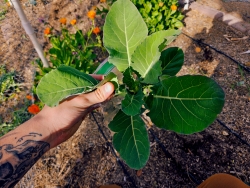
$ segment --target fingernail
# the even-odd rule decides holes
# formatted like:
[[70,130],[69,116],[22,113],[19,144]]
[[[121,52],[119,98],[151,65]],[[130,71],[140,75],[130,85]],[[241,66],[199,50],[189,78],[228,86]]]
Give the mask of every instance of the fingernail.
[[105,92],[109,93],[112,89],[111,85],[108,83],[106,84],[105,85]]

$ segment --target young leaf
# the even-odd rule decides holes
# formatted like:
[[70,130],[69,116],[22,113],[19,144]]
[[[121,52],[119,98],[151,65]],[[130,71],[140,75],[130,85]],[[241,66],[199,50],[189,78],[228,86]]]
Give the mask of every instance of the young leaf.
[[126,69],[123,74],[123,83],[126,84],[127,89],[132,92],[137,92],[139,88],[139,83],[140,85],[139,81],[135,80],[132,75],[133,75],[133,71],[130,67]]
[[188,134],[200,131],[204,129],[214,121],[218,113],[220,113],[224,104],[224,92],[217,83],[210,78],[198,75],[196,76],[185,75],[187,76],[176,77],[172,77],[162,80],[161,85],[158,90],[153,96],[153,101],[150,107],[150,111],[148,114],[153,122],[159,127],[174,131],[179,133]]
[[139,115],[133,116],[128,116],[125,114],[120,110],[116,115],[112,121],[110,122],[109,127],[111,130],[115,132],[114,136],[113,137],[113,144],[115,148],[120,154],[121,158],[125,160],[126,164],[128,164],[131,168],[136,169],[141,169],[146,163],[149,157],[150,151],[149,139],[148,136],[146,128],[143,121],[142,120]]
[[137,48],[132,56],[132,65],[133,69],[139,72],[142,78],[144,78],[144,83],[153,84],[159,82],[158,78],[161,74],[162,73],[161,66],[161,62],[157,60],[159,60],[161,54],[159,48],[159,46],[165,43],[166,42],[166,38],[169,34],[169,31],[159,31],[147,37]]
[[106,18],[104,26],[104,34],[103,41],[105,46],[109,53],[109,62],[115,65],[119,71],[124,71],[127,67],[131,66],[131,56],[135,50],[138,45],[147,37],[148,32],[147,27],[140,14],[134,4],[129,0],[117,0],[112,6]]
[[161,55],[160,59],[162,62],[162,74],[173,76],[177,74],[180,70],[184,62],[184,55],[183,50],[177,47],[170,47],[162,52]]
[[122,110],[126,115],[133,116],[139,114],[142,106],[144,102],[143,100],[144,96],[144,95],[141,89],[139,89],[137,93],[133,95],[127,92],[127,93],[125,97],[122,102]]
[[41,79],[39,84],[37,88],[37,93],[38,97],[41,101],[47,105],[52,107],[58,105],[59,102],[66,98],[70,96],[79,94],[90,91],[97,83],[99,82],[90,76],[75,69],[71,67],[62,65],[55,70],[53,70],[47,74]]

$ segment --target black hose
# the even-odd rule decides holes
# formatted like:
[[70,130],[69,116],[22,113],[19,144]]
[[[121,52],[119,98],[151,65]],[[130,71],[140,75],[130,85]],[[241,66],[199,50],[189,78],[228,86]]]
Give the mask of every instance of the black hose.
[[132,183],[133,187],[138,188],[138,187],[135,182],[135,181],[130,175],[126,169],[124,164],[123,163],[117,155],[112,145],[108,140],[108,139],[102,129],[96,118],[97,117],[95,117],[93,112],[91,112],[91,114],[95,121],[97,125],[99,130],[104,138],[107,144],[110,148],[112,152],[112,153],[115,157],[117,161],[117,162],[122,168],[124,173],[128,178],[128,180]]
[[240,62],[236,60],[222,51],[217,49],[214,47],[206,43],[202,42],[202,40],[195,39],[186,34],[182,32],[182,34],[194,41],[199,44],[201,44],[207,46],[212,49],[218,53],[223,55],[225,56],[234,62],[246,71],[249,72],[250,72],[250,68],[249,68]]

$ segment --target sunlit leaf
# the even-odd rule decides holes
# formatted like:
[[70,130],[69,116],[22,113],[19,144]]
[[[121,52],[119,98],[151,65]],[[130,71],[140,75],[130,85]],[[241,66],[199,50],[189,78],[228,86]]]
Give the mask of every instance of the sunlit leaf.
[[162,52],[158,49],[161,45],[166,43],[167,41],[166,37],[173,34],[172,32],[168,31],[159,31],[147,37],[137,48],[132,56],[132,66],[134,70],[138,71],[142,78],[144,78],[143,82],[145,83],[152,84],[159,82],[158,78],[162,73],[161,66],[161,62],[157,60],[159,60],[161,53]]
[[116,1],[112,6],[106,18],[103,31],[104,31],[104,38],[103,36],[104,45],[109,53],[109,62],[115,65],[119,71],[123,71],[131,65],[131,56],[134,52],[137,47],[146,37],[148,33],[147,27],[140,14],[135,6],[131,1],[127,0],[123,0],[121,1]]
[[146,163],[149,157],[150,149],[149,141],[147,131],[144,123],[140,117],[139,115],[133,116],[128,116],[125,114],[120,110],[116,115],[112,121],[110,122],[109,127],[115,133],[113,137],[113,144],[115,148],[120,154],[121,157],[131,168],[136,169],[141,169]]
[[84,93],[89,91],[99,82],[90,76],[75,69],[71,67],[62,65],[58,69],[54,70],[53,70],[47,74],[41,79],[39,84],[37,88],[37,94],[40,100],[47,105],[52,107],[58,105],[59,102],[66,98],[70,96],[79,94]]
[[150,108],[149,116],[156,126],[170,130],[180,133],[189,134],[203,130],[214,121],[217,116],[221,111],[224,104],[224,92],[216,82],[209,78],[204,76],[195,76],[185,75],[187,76],[176,77],[172,77],[162,80],[161,85],[153,96],[153,100],[152,104],[148,105]]

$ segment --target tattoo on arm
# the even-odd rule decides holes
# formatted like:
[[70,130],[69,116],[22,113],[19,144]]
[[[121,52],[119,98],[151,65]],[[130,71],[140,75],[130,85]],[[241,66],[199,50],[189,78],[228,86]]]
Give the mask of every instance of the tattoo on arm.
[[10,144],[0,145],[0,186],[5,188],[14,187],[15,185],[26,173],[36,162],[45,152],[49,150],[50,146],[49,143],[43,141],[39,141],[33,140],[30,138],[43,135],[36,133],[30,133],[30,134],[23,136],[17,140],[16,145]]

